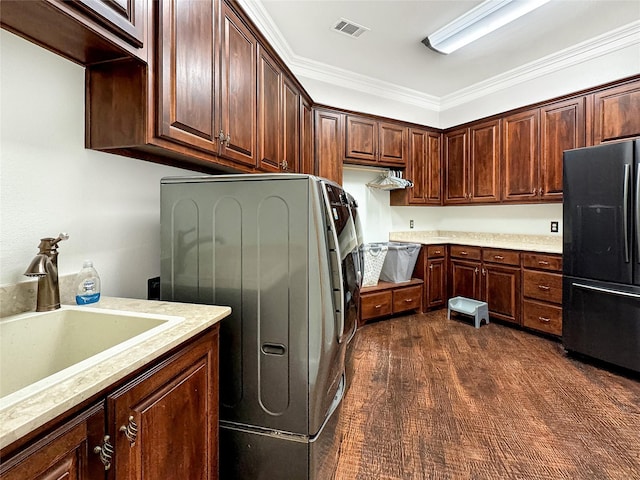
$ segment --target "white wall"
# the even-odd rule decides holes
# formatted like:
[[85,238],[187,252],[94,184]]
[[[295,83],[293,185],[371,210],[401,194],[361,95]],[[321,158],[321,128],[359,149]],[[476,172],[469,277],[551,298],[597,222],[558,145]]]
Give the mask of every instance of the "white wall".
[[[389,192],[368,187],[365,184],[377,178],[384,169],[377,169],[353,167],[346,167],[343,176],[343,185],[358,201],[365,242],[388,241],[388,231],[410,231],[409,221],[414,219],[414,231],[429,231],[434,230],[543,235],[562,235],[562,204],[516,205],[450,206],[446,207],[432,206],[389,207]],[[555,234],[550,233],[550,221],[559,221],[559,232]]]
[[61,275],[75,273],[81,268],[83,258],[92,259],[102,279],[103,295],[146,298],[146,279],[159,275],[160,263],[159,218],[159,181],[163,176],[188,174],[192,172],[84,149],[84,68],[83,68],[3,30],[0,34],[0,109],[1,113],[0,150],[0,284],[11,284],[27,280],[22,274],[35,254],[41,237],[57,236],[62,231],[69,233],[70,239],[60,244],[59,269]]

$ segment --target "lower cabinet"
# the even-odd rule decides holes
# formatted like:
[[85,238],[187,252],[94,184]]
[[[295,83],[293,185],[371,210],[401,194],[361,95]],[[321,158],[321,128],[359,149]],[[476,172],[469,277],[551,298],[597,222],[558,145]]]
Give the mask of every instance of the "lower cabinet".
[[359,324],[362,325],[367,321],[373,319],[413,310],[420,312],[422,311],[423,294],[423,281],[415,278],[410,281],[401,283],[379,282],[377,286],[365,287],[361,288],[359,315]]
[[125,384],[106,394],[96,405],[84,411],[3,459],[0,468],[0,480],[29,480],[56,479],[90,480],[112,478],[119,480],[166,479],[175,478],[214,480],[218,479],[218,324],[206,334],[169,357],[145,370]]
[[520,310],[520,252],[509,250],[488,249],[482,248],[482,292],[481,299],[487,302],[490,316],[519,325],[521,321]]
[[522,260],[523,269],[522,273],[523,279],[523,298],[522,302],[523,316],[523,326],[538,331],[558,336],[562,335],[562,256],[556,255],[525,253]]
[[447,290],[446,245],[426,245],[422,247],[417,260],[413,276],[424,281],[424,290],[422,311],[426,311],[430,309],[443,307],[446,303]]

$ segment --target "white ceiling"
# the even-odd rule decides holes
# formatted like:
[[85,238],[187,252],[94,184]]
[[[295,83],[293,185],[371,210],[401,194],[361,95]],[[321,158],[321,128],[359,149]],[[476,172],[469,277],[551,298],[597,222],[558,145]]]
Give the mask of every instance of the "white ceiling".
[[[423,38],[481,2],[477,0],[240,0],[241,4],[296,74],[302,71],[324,71],[335,77],[351,77],[405,91],[413,91],[435,102],[490,79],[508,74],[533,63],[550,62],[562,52],[574,49],[592,50],[597,46],[624,39],[638,45],[638,64],[640,68],[640,0],[554,0],[508,25],[449,55],[443,55],[430,50],[420,42]],[[356,39],[333,31],[332,27],[342,17],[371,29]]]

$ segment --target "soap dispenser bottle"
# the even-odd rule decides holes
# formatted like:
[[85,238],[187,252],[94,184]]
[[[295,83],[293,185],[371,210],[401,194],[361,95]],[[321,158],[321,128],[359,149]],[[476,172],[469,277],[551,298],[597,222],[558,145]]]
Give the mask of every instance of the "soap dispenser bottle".
[[78,274],[76,280],[76,303],[79,305],[85,305],[99,302],[100,296],[100,279],[97,272],[93,266],[93,262],[89,260],[85,260],[83,263],[83,268]]

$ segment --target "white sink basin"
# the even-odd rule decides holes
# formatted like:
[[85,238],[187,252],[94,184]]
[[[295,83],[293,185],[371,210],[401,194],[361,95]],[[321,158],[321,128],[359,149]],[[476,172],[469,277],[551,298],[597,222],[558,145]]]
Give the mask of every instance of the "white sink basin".
[[181,317],[127,312],[86,307],[64,306],[60,309],[50,312],[30,312],[0,319],[0,410],[104,361],[173,326],[184,319]]

